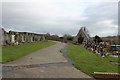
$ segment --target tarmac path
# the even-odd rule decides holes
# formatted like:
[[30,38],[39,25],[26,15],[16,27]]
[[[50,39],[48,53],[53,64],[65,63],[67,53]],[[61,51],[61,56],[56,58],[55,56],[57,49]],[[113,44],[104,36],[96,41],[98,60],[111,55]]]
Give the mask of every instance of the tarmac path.
[[91,77],[87,75],[79,70],[78,70],[72,66],[73,61],[70,60],[66,55],[66,48],[67,44],[61,42],[57,42],[56,44],[43,49],[37,51],[30,54],[19,59],[15,61],[9,62],[7,63],[2,65],[3,71],[2,69],[3,78],[91,78]]

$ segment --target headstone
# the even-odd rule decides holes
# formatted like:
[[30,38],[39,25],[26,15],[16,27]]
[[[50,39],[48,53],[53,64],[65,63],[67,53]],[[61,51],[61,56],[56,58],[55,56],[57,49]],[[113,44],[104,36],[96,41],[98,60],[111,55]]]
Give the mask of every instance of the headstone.
[[45,41],[45,36],[42,36],[42,41]]
[[12,40],[11,38],[12,41],[10,42],[14,43],[15,41],[15,35],[12,35]]
[[33,42],[33,37],[31,37],[31,42]]
[[22,36],[22,42],[24,42],[24,36]]

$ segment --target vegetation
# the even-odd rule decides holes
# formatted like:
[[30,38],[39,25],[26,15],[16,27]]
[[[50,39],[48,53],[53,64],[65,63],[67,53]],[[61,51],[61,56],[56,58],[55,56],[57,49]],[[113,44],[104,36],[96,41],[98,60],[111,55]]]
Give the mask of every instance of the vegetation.
[[67,48],[67,54],[71,59],[75,61],[76,62],[72,64],[78,69],[88,74],[89,75],[91,75],[95,72],[113,72],[118,73],[118,68],[120,65],[116,64],[112,64],[111,62],[118,62],[118,58],[112,57],[104,57],[104,58],[100,56],[98,56],[94,53],[93,53],[86,49],[81,46],[77,45],[69,44]]
[[98,43],[102,42],[102,39],[98,36],[96,35],[94,39],[95,42]]
[[30,53],[43,48],[50,46],[54,44],[55,44],[55,42],[49,41],[45,42],[41,42],[27,43],[19,45],[13,46],[6,46],[2,48],[3,52],[2,57],[2,62],[7,62],[15,60]]
[[63,35],[63,39],[66,40],[72,41],[73,39],[74,38],[70,35],[68,34],[64,34],[66,35]]
[[57,35],[51,35],[48,33],[45,35],[46,39],[50,40],[59,41],[60,41],[60,37]]
[[69,42],[73,42],[73,36],[69,35],[70,34],[67,34],[63,35],[63,37],[60,37],[61,41],[65,42],[65,43]]
[[0,45],[0,62],[2,62],[2,47]]
[[120,53],[117,53],[109,52],[110,55],[120,55]]

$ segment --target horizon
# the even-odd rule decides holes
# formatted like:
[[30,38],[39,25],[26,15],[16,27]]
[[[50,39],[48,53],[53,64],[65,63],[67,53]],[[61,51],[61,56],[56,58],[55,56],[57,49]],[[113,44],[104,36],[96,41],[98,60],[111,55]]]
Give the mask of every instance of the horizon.
[[[71,34],[57,35],[57,34],[50,34],[50,33],[36,33],[36,32],[27,32],[27,33],[42,34],[44,35],[44,34],[56,35],[60,37],[63,37],[64,35],[70,35]],[[112,36],[108,35],[108,36],[99,36],[100,35],[90,36],[92,39],[93,37],[98,36],[103,38],[103,37],[115,37],[120,35],[112,35]],[[23,31],[14,31],[14,30],[8,30],[7,32],[5,29],[2,27],[8,34],[9,31],[14,31],[14,32],[23,32]],[[77,36],[78,33],[76,35],[71,35],[72,37]],[[25,32],[25,31],[24,31]],[[78,31],[79,32],[79,31]]]

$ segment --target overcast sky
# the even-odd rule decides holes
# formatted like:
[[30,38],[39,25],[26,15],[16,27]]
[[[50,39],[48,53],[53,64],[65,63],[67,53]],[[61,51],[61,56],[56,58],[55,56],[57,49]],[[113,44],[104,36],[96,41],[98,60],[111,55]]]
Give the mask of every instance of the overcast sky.
[[79,30],[82,26],[84,26],[88,29],[90,36],[96,36],[94,35],[104,36],[108,36],[117,35],[118,33],[118,4],[117,0],[113,1],[115,2],[110,2],[110,0],[109,0],[105,2],[105,0],[100,0],[96,1],[92,0],[88,2],[87,0],[86,1],[84,0],[38,0],[40,1],[36,1],[28,2],[29,1],[21,2],[8,2],[3,1],[2,4],[2,25],[7,31],[11,30],[18,31],[32,32],[39,33],[47,33],[61,35],[68,34],[72,35],[76,35]]

